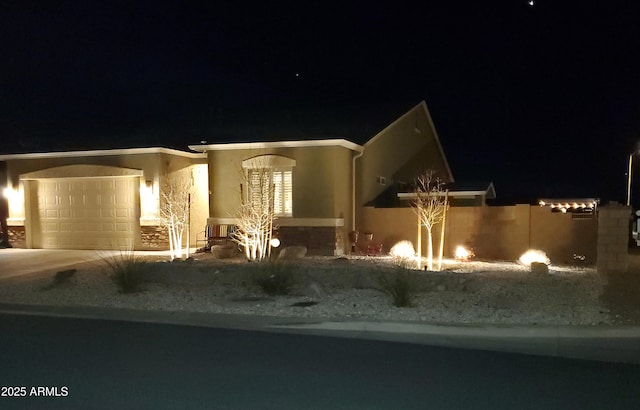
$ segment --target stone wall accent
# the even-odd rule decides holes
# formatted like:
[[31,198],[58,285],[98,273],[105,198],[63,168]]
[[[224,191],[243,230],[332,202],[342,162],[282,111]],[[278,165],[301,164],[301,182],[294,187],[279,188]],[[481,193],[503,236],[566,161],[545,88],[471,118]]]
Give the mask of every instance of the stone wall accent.
[[141,245],[143,250],[165,250],[169,249],[170,245],[169,240],[167,229],[163,227],[159,226],[141,226]]
[[344,254],[344,227],[291,227],[287,226],[278,228],[278,237],[281,242],[280,247],[295,246],[305,246],[307,249],[307,255],[338,256]]
[[631,208],[614,203],[599,208],[598,223],[597,258],[597,270],[602,273],[626,271],[628,266],[628,255],[629,227],[631,215]]
[[26,232],[24,226],[8,226],[8,232],[9,244],[14,248],[27,248],[26,241]]

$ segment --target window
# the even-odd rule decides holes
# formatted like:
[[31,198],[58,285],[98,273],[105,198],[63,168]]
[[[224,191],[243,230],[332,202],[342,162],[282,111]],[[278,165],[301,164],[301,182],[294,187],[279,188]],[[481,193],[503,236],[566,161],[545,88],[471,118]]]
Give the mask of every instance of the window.
[[263,168],[248,170],[248,177],[249,187],[248,198],[255,207],[265,207],[269,206],[271,195],[273,198],[273,208],[276,216],[292,216],[292,170],[288,169],[277,169]]
[[[293,201],[292,188],[292,169],[295,164],[295,160],[273,155],[264,155],[243,161],[243,166],[247,171],[247,179],[248,185],[247,200],[251,201],[254,207],[268,207],[272,204],[275,216],[292,216]],[[271,199],[273,204],[269,203]]]

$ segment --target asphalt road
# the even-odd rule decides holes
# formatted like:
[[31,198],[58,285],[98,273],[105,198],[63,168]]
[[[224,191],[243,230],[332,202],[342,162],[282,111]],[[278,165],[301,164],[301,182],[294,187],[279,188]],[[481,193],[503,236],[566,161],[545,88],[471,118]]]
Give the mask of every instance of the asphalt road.
[[640,366],[456,349],[397,343],[156,324],[14,315],[4,315],[0,316],[0,386],[25,387],[28,395],[33,387],[57,387],[58,394],[68,391],[67,397],[0,397],[0,408],[168,409],[640,409]]

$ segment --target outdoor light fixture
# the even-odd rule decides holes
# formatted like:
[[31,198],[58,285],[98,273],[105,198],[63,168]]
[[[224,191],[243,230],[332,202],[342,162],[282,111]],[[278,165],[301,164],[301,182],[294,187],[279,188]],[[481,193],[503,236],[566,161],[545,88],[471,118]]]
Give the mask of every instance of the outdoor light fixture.
[[280,240],[277,238],[272,238],[270,241],[270,245],[274,248],[276,248],[280,246]]
[[523,265],[529,267],[533,262],[542,263],[546,265],[550,265],[550,261],[545,252],[539,250],[531,249],[526,252],[519,258],[519,262]]
[[415,257],[415,251],[413,245],[410,241],[405,240],[397,243],[390,249],[390,253],[393,257],[403,259],[407,259]]
[[463,261],[467,261],[474,256],[474,253],[463,246],[457,246],[455,252],[455,259],[458,260]]
[[564,200],[542,199],[537,203],[541,207],[549,207],[554,212],[558,212],[565,213],[569,212],[586,213],[594,212],[600,200],[591,198],[574,198],[576,199]]

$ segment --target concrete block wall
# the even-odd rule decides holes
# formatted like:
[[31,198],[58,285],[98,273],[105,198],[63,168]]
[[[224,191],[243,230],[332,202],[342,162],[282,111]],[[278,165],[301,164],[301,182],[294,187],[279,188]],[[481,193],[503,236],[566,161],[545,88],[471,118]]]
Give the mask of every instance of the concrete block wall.
[[597,254],[597,270],[602,273],[620,271],[626,271],[628,266],[628,253],[629,227],[631,212],[630,208],[619,204],[611,204],[599,208],[598,225]]

